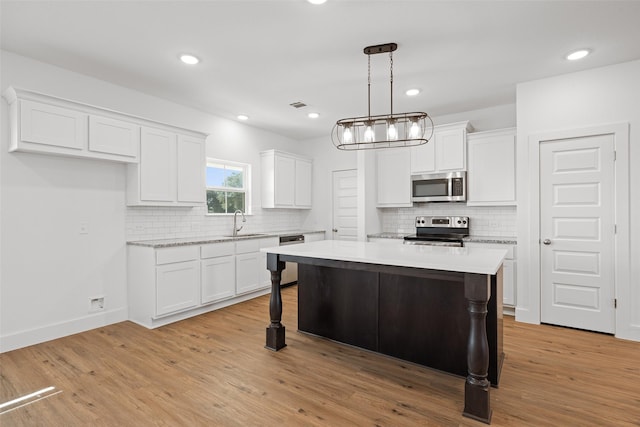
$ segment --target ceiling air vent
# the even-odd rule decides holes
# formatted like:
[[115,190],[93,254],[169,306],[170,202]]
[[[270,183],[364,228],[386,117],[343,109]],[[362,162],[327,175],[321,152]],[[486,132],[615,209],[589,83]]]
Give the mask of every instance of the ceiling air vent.
[[291,106],[298,109],[307,106],[306,104],[300,101],[298,101],[290,104],[290,106]]

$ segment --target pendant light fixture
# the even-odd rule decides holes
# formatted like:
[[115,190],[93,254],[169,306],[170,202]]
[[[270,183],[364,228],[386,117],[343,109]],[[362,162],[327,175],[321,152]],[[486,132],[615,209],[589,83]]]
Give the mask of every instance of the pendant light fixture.
[[[398,48],[396,43],[385,44],[365,47],[364,52],[368,58],[368,112],[367,116],[348,118],[338,120],[332,131],[332,141],[336,148],[343,150],[356,150],[397,147],[407,147],[425,144],[430,140],[433,134],[433,121],[426,112],[398,113],[393,113],[393,52]],[[385,115],[371,115],[371,55],[389,52],[390,64],[390,113]]]

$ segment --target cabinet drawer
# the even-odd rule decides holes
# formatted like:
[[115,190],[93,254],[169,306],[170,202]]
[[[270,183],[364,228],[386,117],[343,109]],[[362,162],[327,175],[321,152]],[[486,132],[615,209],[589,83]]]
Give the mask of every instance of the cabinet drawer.
[[204,259],[217,257],[230,255],[234,254],[234,241],[225,242],[201,245],[201,258]]
[[166,248],[156,250],[156,265],[160,265],[199,259],[199,246],[195,245],[185,246]]
[[240,240],[235,242],[236,254],[254,252],[258,252],[260,248],[260,239],[249,239],[245,240]]
[[269,238],[259,239],[259,248],[263,248],[276,247],[280,245],[278,237],[271,237]]

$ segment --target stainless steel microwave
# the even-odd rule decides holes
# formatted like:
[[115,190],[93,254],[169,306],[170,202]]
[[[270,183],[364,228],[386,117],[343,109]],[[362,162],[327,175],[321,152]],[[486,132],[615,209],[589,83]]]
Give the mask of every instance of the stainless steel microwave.
[[411,175],[412,195],[412,202],[462,202],[466,201],[466,172],[461,171],[459,172],[429,174]]

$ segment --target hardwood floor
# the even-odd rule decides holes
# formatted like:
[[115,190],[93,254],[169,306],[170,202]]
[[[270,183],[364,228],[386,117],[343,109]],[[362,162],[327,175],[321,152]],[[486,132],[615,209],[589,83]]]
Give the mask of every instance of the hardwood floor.
[[[462,416],[464,379],[296,332],[296,287],[283,290],[283,323],[287,328],[287,347],[276,353],[264,349],[265,329],[268,323],[268,296],[263,297],[154,330],[148,330],[128,321],[0,355],[0,403],[51,385],[61,392],[17,409],[3,408],[0,426],[277,426],[341,426],[484,425]],[[543,325],[539,326],[517,323],[507,316],[504,331],[505,362],[499,389],[492,389],[493,426],[553,425],[566,426],[640,425],[640,344],[621,340],[605,335]]]

